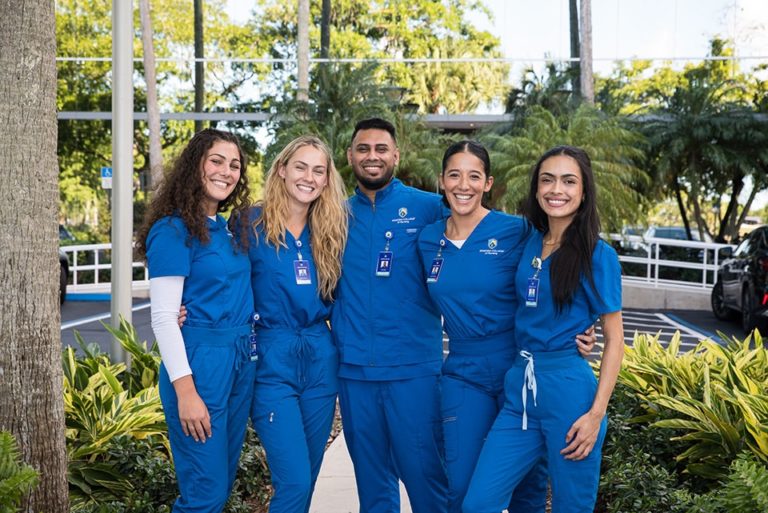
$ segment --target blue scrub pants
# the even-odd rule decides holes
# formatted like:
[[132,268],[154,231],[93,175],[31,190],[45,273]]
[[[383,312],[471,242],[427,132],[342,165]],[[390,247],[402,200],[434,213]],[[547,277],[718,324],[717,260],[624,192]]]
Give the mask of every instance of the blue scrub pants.
[[441,437],[438,375],[390,381],[339,380],[339,395],[345,438],[354,467],[361,513],[400,513],[399,479],[403,481],[414,513],[442,513],[447,509],[447,481],[440,453]]
[[177,397],[164,366],[160,368],[159,391],[165,414],[180,494],[173,506],[174,513],[221,513],[228,499],[235,478],[247,424],[249,407],[252,401],[255,365],[248,357],[248,337],[250,325],[232,329],[212,329],[183,326],[182,331],[189,363],[192,370],[196,389],[208,410],[211,422],[212,436],[203,443],[197,441],[183,433],[179,418]]
[[[608,420],[603,420],[595,446],[587,458],[579,461],[566,460],[559,452],[566,446],[565,437],[572,424],[591,407],[597,388],[597,381],[588,363],[574,350],[549,352],[540,352],[532,355],[533,363],[519,356],[505,378],[506,401],[503,409],[493,426],[482,451],[463,506],[463,513],[497,513],[502,510],[511,492],[516,489],[527,472],[545,453],[548,457],[548,465],[552,487],[552,513],[581,513],[593,511],[597,494],[601,457],[601,450]],[[537,391],[536,402],[527,384],[534,384]],[[527,430],[522,428],[527,420]]]
[[312,493],[320,468],[334,417],[338,382],[338,355],[326,323],[322,322],[303,329],[275,328],[258,330],[258,347],[259,357],[252,413],[254,427],[265,449],[274,491],[269,510],[272,513],[299,513],[308,511]]
[[[465,495],[486,437],[504,402],[504,376],[514,361],[513,333],[506,332],[493,336],[471,339],[450,339],[449,344],[450,353],[443,365],[441,381],[441,409],[445,454],[445,461],[448,478],[448,513],[460,513]],[[507,508],[510,513],[532,513],[545,511],[548,479],[545,460],[541,460],[526,475],[522,486],[516,489]]]

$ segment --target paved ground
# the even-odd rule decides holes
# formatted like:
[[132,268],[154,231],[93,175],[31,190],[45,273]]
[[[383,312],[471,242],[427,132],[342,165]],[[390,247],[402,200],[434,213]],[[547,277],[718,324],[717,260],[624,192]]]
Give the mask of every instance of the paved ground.
[[[688,310],[671,310],[667,311],[628,309],[623,312],[626,342],[632,341],[635,331],[653,334],[661,331],[661,341],[667,341],[676,330],[680,330],[683,341],[683,347],[692,347],[699,339],[708,337],[718,340],[717,333],[721,332],[728,336],[742,338],[746,336],[738,323],[718,321],[710,311]],[[76,329],[87,343],[97,343],[104,351],[108,351],[110,346],[110,336],[101,323],[109,323],[110,315],[110,305],[107,301],[83,302],[69,300],[62,307],[62,344],[77,347],[74,336]],[[133,298],[133,324],[142,340],[154,340],[150,325],[148,300],[144,298]]]

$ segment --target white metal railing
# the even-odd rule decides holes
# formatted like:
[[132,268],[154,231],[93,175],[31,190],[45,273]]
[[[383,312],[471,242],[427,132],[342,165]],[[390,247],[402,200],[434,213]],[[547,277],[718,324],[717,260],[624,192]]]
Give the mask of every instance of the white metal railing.
[[[717,270],[723,258],[721,253],[724,248],[735,248],[734,245],[716,243],[636,236],[629,236],[617,234],[603,235],[610,240],[619,242],[619,259],[624,264],[639,264],[632,267],[633,273],[627,273],[629,266],[625,266],[623,280],[627,282],[637,282],[649,284],[655,287],[709,289],[714,285]],[[677,277],[663,277],[666,273]],[[685,274],[688,279],[681,279]]]
[[[633,267],[634,273],[624,273],[623,281],[649,284],[655,287],[709,289],[714,285],[715,273],[722,259],[720,252],[725,248],[734,248],[734,245],[658,238],[645,238],[641,236],[626,236],[618,234],[604,234],[605,238],[619,243],[619,259],[624,264],[638,264]],[[69,262],[70,283],[67,287],[67,293],[101,293],[110,291],[111,285],[109,277],[111,273],[111,243],[102,244],[63,246],[61,249],[67,254]],[[133,280],[133,290],[147,290],[149,286],[148,271],[143,262],[133,262],[133,269],[140,269],[142,278]],[[663,277],[666,272],[679,275],[684,270],[690,270],[689,277],[696,275],[696,279],[683,280]],[[678,254],[670,255],[670,248],[678,248]],[[673,258],[684,255],[685,259]],[[675,269],[680,271],[669,271]]]
[[[111,291],[111,268],[112,264],[111,251],[111,243],[63,246],[61,248],[67,255],[69,263],[69,277],[70,282],[67,287],[67,293],[102,293]],[[148,271],[143,262],[133,262],[132,266],[134,270],[139,269],[143,279],[134,279],[132,285],[133,290],[148,290],[149,284]]]

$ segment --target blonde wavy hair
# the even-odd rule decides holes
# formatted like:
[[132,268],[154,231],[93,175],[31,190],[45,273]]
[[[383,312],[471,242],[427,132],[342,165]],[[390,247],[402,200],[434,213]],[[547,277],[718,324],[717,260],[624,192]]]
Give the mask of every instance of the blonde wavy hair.
[[287,248],[286,237],[286,223],[289,212],[289,198],[284,181],[279,174],[280,168],[285,166],[299,149],[306,146],[311,146],[321,151],[325,155],[328,180],[319,197],[310,205],[307,220],[311,233],[311,245],[313,258],[317,267],[318,291],[323,300],[333,301],[333,293],[341,274],[341,261],[348,234],[348,210],[345,190],[342,179],[334,164],[329,148],[321,139],[312,135],[303,135],[288,143],[275,158],[268,172],[265,182],[261,213],[252,225],[257,241],[259,236],[258,227],[264,232],[265,239],[276,248],[283,247]]

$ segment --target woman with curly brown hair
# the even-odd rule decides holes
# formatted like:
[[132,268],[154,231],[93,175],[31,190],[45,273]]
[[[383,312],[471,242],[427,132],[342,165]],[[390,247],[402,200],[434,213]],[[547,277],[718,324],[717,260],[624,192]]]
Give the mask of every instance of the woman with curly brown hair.
[[[180,494],[173,507],[174,512],[221,512],[228,498],[236,473],[253,393],[256,354],[249,351],[253,305],[246,237],[234,238],[220,212],[231,208],[236,212],[247,206],[248,190],[245,156],[235,135],[207,128],[197,133],[186,146],[153,199],[137,239],[138,252],[146,258],[150,276],[151,320],[162,358],[159,381],[160,396],[164,408]],[[182,301],[188,310],[185,325],[180,329],[176,321]]]
[[289,143],[274,160],[267,174],[263,201],[250,210],[248,218],[251,277],[256,313],[258,365],[252,414],[252,421],[266,451],[274,488],[270,509],[271,513],[308,511],[312,492],[319,470],[334,415],[337,390],[338,355],[327,324],[334,292],[341,272],[341,258],[347,237],[347,213],[343,183],[327,146],[315,136],[302,136]]

